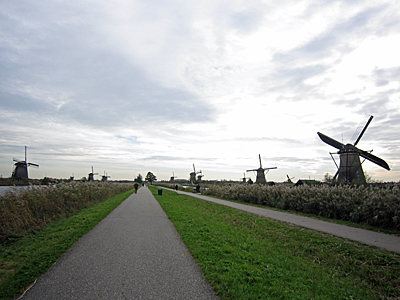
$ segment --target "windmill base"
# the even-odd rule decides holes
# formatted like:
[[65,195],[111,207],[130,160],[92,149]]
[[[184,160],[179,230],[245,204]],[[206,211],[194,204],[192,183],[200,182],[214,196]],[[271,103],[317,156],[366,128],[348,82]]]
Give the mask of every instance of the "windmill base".
[[27,165],[23,163],[16,163],[15,165],[15,169],[13,173],[12,174],[12,178],[19,180],[27,180],[28,178],[28,174]]
[[262,170],[257,170],[256,182],[254,182],[260,184],[264,184],[268,183],[266,181],[264,170],[264,169],[260,169]]
[[360,158],[358,153],[340,153],[340,164],[338,178],[338,183],[351,183],[349,182],[365,184],[366,182],[365,176],[361,165]]

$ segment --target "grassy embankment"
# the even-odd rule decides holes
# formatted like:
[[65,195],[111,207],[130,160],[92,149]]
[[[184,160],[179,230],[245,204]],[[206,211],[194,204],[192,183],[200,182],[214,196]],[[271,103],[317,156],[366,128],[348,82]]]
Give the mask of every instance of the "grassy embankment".
[[[46,225],[39,230],[25,230],[23,236],[13,237],[9,237],[0,241],[0,299],[11,299],[22,292],[50,267],[56,262],[59,257],[74,245],[75,242],[89,231],[129,196],[134,190],[130,190],[97,203],[92,201],[85,204],[85,208],[78,209],[79,205],[76,205],[74,211],[67,211],[61,214],[58,218],[59,220]],[[92,189],[93,194],[88,198],[90,198],[97,193]]]
[[162,196],[158,196],[156,188],[149,187],[171,220],[195,259],[218,295],[223,299],[399,299],[400,291],[400,255],[347,240],[282,222],[265,218],[191,197],[164,190]]

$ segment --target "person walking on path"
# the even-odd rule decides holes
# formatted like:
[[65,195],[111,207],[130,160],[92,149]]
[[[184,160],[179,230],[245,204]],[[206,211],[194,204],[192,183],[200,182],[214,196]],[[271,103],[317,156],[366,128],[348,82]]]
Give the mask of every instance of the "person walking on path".
[[39,299],[43,300],[52,299],[152,299],[218,299],[211,287],[202,274],[201,270],[192,257],[169,219],[148,188],[140,188],[137,194],[133,194],[83,237],[66,253],[65,253],[49,271],[37,280],[36,284],[22,296],[23,300]]
[[138,183],[135,183],[134,186],[135,190],[135,194],[137,194],[138,188],[139,187]]

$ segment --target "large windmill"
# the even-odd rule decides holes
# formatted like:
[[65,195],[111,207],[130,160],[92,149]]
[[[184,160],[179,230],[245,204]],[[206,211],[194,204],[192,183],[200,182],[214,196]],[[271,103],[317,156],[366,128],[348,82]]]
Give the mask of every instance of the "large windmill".
[[170,181],[174,181],[175,180],[174,171],[173,174],[170,178]]
[[12,173],[12,178],[14,179],[21,180],[19,179],[25,180],[23,179],[27,180],[28,178],[28,167],[30,166],[39,167],[39,165],[37,164],[27,162],[27,146],[25,146],[25,160],[23,161],[13,158],[14,163],[15,162],[14,166],[14,170]]
[[201,179],[204,175],[203,176],[201,169],[200,172],[196,172],[194,163],[193,165],[193,172],[190,173],[190,177],[189,182],[193,184],[194,181],[196,181],[196,175],[198,174],[202,174],[197,176],[198,179],[197,180],[200,181],[201,181]]
[[257,169],[246,170],[246,172],[255,171],[257,172],[256,179],[256,183],[262,184],[266,184],[267,182],[265,176],[265,171],[269,172],[269,170],[273,169],[277,169],[277,167],[265,168],[262,167],[261,157],[259,153],[259,155],[260,167]]
[[94,175],[98,175],[98,173],[94,173],[93,169],[93,165],[91,168],[92,168],[92,172],[88,174],[88,181],[94,181]]
[[[354,144],[349,143],[345,145],[319,132],[318,134],[322,141],[340,150],[336,153],[340,155],[340,164],[336,173],[333,178],[334,181],[338,177],[337,181],[340,183],[346,183],[355,182],[364,183],[366,182],[364,173],[362,168],[362,164],[366,159],[378,165],[387,170],[390,170],[388,164],[382,159],[378,157],[371,154],[372,150],[368,152],[357,148],[356,146],[365,132],[368,126],[372,120],[374,116],[370,116],[370,117],[355,141]],[[363,162],[360,161],[360,156],[364,158]],[[336,165],[337,166],[336,162],[334,161]]]

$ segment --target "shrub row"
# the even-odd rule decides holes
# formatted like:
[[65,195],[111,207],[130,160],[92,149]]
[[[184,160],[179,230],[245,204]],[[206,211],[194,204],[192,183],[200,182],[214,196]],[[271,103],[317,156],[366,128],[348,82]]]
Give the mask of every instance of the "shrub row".
[[359,186],[359,187],[339,185],[340,186],[311,186],[305,185],[297,187],[291,187],[280,185],[271,186],[253,185],[239,185],[225,186],[212,185],[203,193],[230,200],[235,200],[277,208],[285,210],[291,210],[331,218],[344,220],[390,229],[400,229],[400,190],[398,185],[380,188]]
[[12,237],[20,237],[27,233],[40,229],[46,224],[75,213],[82,209],[105,200],[116,195],[134,188],[132,184],[105,182],[72,182],[70,183],[57,184],[56,186],[32,186],[28,188],[17,190],[18,189],[10,190],[0,197],[0,241]]

